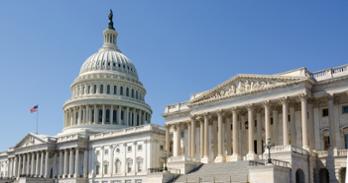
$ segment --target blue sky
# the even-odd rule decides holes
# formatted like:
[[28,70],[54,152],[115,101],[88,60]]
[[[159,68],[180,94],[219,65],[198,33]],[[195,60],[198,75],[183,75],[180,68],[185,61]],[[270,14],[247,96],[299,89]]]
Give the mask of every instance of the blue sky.
[[88,56],[98,50],[102,43],[102,32],[107,24],[107,15],[109,7],[114,10],[114,22],[119,33],[118,46],[136,65],[140,78],[148,92],[146,99],[154,111],[152,121],[159,124],[163,124],[162,114],[166,105],[186,100],[194,93],[208,89],[239,73],[257,73],[262,74],[275,73],[302,67],[315,71],[348,63],[348,1],[327,1],[279,1],[222,0],[218,1],[208,0],[179,0],[173,1],[165,0],[79,1],[62,0],[58,1],[39,0],[35,1],[19,1],[9,0],[0,2],[0,84],[1,115],[0,150],[13,146],[27,133],[35,129],[35,115],[29,114],[29,108],[36,103],[40,105],[39,132],[53,135],[61,131],[63,124],[62,104],[70,97],[70,85],[78,73],[81,65]]

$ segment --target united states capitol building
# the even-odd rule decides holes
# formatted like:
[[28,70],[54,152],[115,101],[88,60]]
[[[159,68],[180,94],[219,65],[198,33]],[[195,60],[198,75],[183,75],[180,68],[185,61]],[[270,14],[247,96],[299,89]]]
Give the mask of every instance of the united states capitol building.
[[0,153],[0,182],[37,183],[148,183],[172,182],[183,183],[220,183],[224,182],[243,183],[344,183],[346,174],[348,139],[348,65],[312,72],[305,68],[301,68],[285,72],[267,75],[245,74],[237,75],[213,88],[193,95],[188,101],[166,106],[163,116],[165,120],[164,127],[151,124],[152,109],[145,101],[146,91],[138,76],[136,67],[120,50],[117,45],[118,32],[114,29],[112,11],[109,15],[109,23],[103,34],[104,43],[101,48],[84,62],[77,77],[71,85],[71,98],[64,103],[64,127],[60,133],[53,136],[29,133],[20,141],[12,147]]

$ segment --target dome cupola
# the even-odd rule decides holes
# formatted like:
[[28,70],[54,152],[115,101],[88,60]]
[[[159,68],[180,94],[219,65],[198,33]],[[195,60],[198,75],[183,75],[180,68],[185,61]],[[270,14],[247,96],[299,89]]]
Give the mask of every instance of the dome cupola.
[[111,9],[108,17],[109,21],[107,28],[103,32],[103,45],[97,52],[88,57],[82,65],[79,74],[71,86],[72,97],[64,104],[64,131],[88,130],[101,131],[116,129],[132,126],[137,126],[150,123],[152,111],[149,105],[145,101],[146,91],[139,79],[134,65],[127,56],[126,56],[118,49],[117,42],[118,33],[114,27],[113,20],[113,13]]

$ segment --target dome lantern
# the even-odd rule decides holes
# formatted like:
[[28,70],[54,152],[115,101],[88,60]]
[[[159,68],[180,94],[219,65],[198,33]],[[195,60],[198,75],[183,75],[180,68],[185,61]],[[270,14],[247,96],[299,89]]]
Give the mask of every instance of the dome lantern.
[[103,49],[109,49],[118,50],[117,45],[117,38],[118,34],[114,27],[113,22],[113,13],[111,9],[110,10],[108,17],[109,21],[108,26],[104,31],[103,33],[104,37],[104,42],[102,50]]

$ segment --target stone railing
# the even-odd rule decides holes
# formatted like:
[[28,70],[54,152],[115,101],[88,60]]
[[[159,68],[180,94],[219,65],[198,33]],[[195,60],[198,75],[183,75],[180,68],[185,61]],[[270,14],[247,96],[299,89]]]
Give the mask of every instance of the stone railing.
[[165,113],[164,111],[165,115],[167,113],[171,113],[180,111],[189,109],[187,105],[187,102],[182,102],[184,103],[173,104],[175,105],[168,105],[165,109]]
[[271,149],[271,153],[287,152],[292,152],[304,155],[307,155],[308,153],[308,151],[307,151],[302,148],[290,145],[285,146],[281,145],[277,145],[279,146],[273,146]]
[[140,126],[125,128],[108,132],[99,133],[94,135],[92,135],[90,136],[90,140],[97,140],[103,138],[111,137],[120,136],[132,133],[142,132],[147,131],[159,131],[164,132],[162,127],[158,125],[152,124],[148,124]]
[[334,156],[337,157],[346,157],[347,156],[347,152],[348,150],[346,149],[334,149]]
[[312,73],[312,77],[316,80],[319,81],[324,80],[341,76],[346,75],[348,75],[348,65],[344,65],[342,66],[341,66],[324,70],[314,73]]
[[64,142],[75,140],[78,140],[79,136],[78,134],[72,134],[74,135],[69,135],[63,136],[58,138],[57,142],[59,143]]
[[152,173],[151,174],[155,173],[159,173],[163,172],[168,171],[174,174],[181,174],[181,170],[179,169],[167,168],[166,170],[164,167],[160,167],[158,168],[150,168],[148,169],[148,173]]
[[329,156],[330,153],[331,155],[332,153],[333,157],[346,157],[347,155],[348,150],[346,149],[338,149],[334,148],[331,153],[330,152],[329,150],[320,150],[316,151],[317,154],[319,158],[325,158]]
[[328,151],[324,150],[320,150],[322,151],[316,151],[317,154],[319,158],[324,158],[328,156]]

